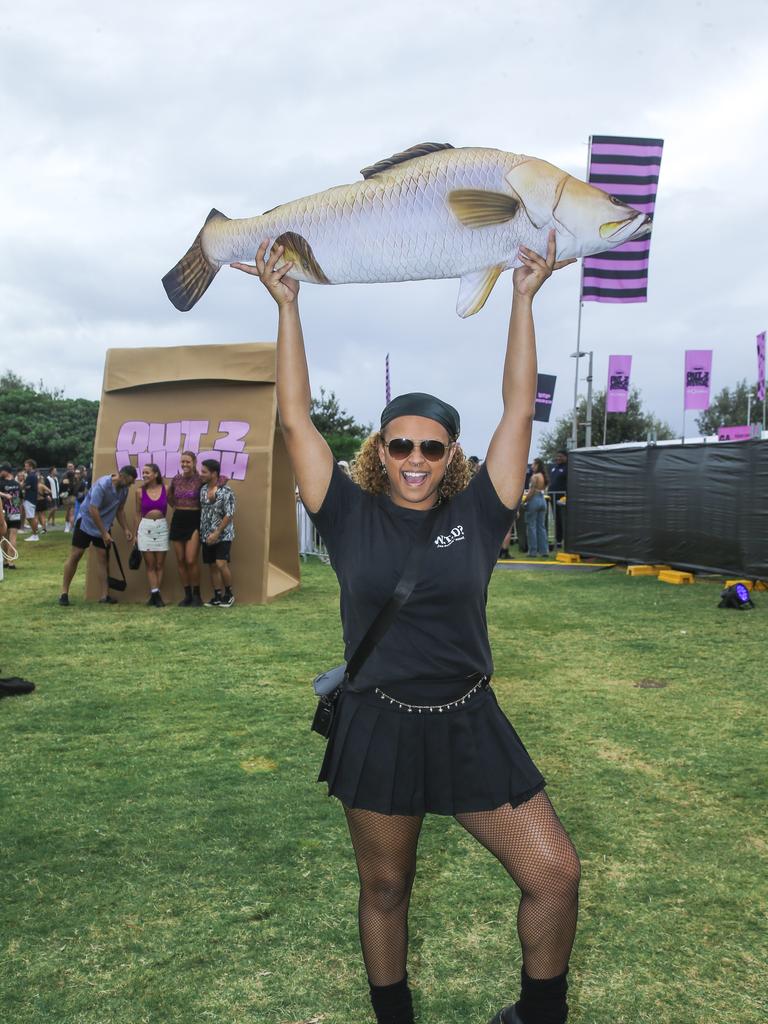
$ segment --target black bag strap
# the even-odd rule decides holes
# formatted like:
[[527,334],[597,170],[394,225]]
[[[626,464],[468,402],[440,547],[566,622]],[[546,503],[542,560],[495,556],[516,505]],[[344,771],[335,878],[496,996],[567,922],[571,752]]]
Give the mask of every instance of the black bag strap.
[[427,542],[435,522],[440,505],[439,504],[428,512],[424,518],[409,550],[404,570],[392,596],[379,612],[347,663],[347,678],[351,681],[360,669],[365,661],[390,627],[396,616],[411,594],[417,581],[422,562],[428,546]]
[[126,577],[118,550],[116,544],[114,542],[107,546],[107,570],[109,573],[109,561],[110,553],[114,552],[118,568],[122,577],[123,582],[127,582]]

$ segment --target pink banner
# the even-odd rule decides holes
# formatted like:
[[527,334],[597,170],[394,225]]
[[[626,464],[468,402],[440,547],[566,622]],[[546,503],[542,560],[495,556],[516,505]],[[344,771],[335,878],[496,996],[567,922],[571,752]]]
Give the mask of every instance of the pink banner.
[[684,410],[703,410],[708,408],[709,400],[712,357],[712,350],[685,350],[685,391]]
[[740,425],[738,426],[722,426],[718,428],[718,441],[731,441],[748,439],[753,436],[751,427],[748,425]]
[[632,358],[631,355],[610,355],[609,360],[606,407],[607,412],[621,413],[626,412],[628,398]]
[[765,363],[766,341],[766,332],[764,331],[757,335],[758,382],[757,393],[758,400],[765,401]]

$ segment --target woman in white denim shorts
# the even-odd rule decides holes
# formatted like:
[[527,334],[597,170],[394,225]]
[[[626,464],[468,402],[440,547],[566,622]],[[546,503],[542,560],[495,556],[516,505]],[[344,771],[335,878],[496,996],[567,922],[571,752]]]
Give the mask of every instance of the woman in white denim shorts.
[[142,486],[136,493],[137,516],[139,520],[137,535],[138,546],[144,557],[150,590],[150,594],[147,604],[156,607],[163,607],[164,603],[160,591],[166,556],[169,546],[169,531],[166,517],[168,505],[166,490],[159,467],[153,463],[147,463],[142,470]]

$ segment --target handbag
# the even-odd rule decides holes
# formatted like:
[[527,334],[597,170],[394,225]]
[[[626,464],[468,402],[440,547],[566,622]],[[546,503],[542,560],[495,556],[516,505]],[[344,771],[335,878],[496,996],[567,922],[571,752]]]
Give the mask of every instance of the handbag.
[[391,597],[378,613],[347,663],[343,663],[317,675],[313,681],[313,689],[319,700],[310,728],[326,738],[330,736],[339,698],[345,685],[352,681],[376,645],[386,633],[397,614],[410,596],[416,584],[422,560],[427,550],[427,542],[440,505],[439,502],[425,517],[409,550],[404,570]]
[[[114,590],[120,592],[126,590],[127,582],[118,550],[114,542],[107,547],[107,577],[108,589]],[[114,552],[118,568],[121,574],[121,578],[113,577],[109,575],[109,561],[111,552]]]
[[136,571],[140,568],[142,561],[142,556],[137,541],[131,550],[128,561],[129,569]]

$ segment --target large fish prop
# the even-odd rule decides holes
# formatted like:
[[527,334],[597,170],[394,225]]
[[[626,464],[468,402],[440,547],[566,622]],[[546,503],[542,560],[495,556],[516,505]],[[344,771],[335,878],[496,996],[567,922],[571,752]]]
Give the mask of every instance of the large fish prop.
[[287,275],[298,280],[322,284],[390,282],[425,279],[460,278],[457,314],[466,318],[482,308],[501,272],[522,265],[517,255],[520,244],[545,254],[549,229],[555,228],[557,259],[591,255],[649,235],[652,218],[541,159],[485,148],[455,148],[448,144],[420,144],[361,170],[363,180],[291,201],[250,219],[231,219],[213,209],[188,252],[162,281],[174,307],[187,312],[200,299],[221,267],[232,262],[252,260],[261,242],[268,238],[285,249],[283,259],[294,263]]

